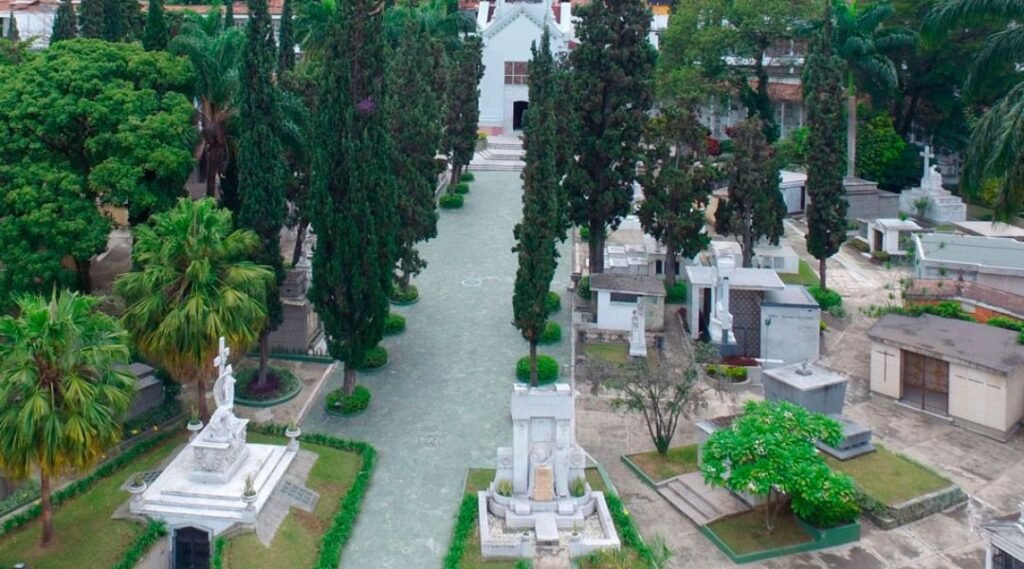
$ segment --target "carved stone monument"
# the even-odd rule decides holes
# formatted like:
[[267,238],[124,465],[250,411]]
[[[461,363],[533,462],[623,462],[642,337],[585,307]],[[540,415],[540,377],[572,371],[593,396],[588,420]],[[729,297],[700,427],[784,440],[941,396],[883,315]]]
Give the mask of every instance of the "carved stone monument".
[[629,347],[629,355],[632,357],[647,357],[647,349],[645,327],[645,309],[641,298],[633,310],[631,326],[631,333]]
[[235,379],[229,359],[230,352],[223,337],[219,341],[219,352],[214,362],[218,370],[218,377],[213,387],[213,394],[217,406],[208,424],[188,446],[192,448],[196,468],[190,475],[194,481],[207,483],[224,483],[231,478],[248,455],[248,449],[246,443],[246,430],[249,419],[241,419],[234,415],[233,407]]
[[899,195],[900,211],[907,214],[916,216],[930,222],[938,224],[946,224],[966,220],[966,206],[961,199],[942,187],[942,177],[937,166],[930,162],[935,156],[927,145],[921,155],[924,159],[923,173],[918,187],[904,191]]
[[729,355],[734,351],[736,344],[736,339],[733,333],[733,317],[730,311],[729,280],[735,268],[735,258],[731,256],[722,256],[717,259],[716,264],[712,267],[714,276],[714,285],[711,289],[712,296],[711,301],[712,311],[710,315],[708,328],[711,342],[717,346],[723,355]]
[[564,383],[548,387],[532,388],[514,385],[511,403],[513,446],[498,448],[496,477],[488,489],[479,493],[482,555],[486,558],[508,558],[531,557],[535,546],[557,545],[565,539],[574,558],[602,548],[619,548],[620,544],[602,492],[593,491],[585,481],[586,454],[575,442],[574,425],[574,400],[571,388]]

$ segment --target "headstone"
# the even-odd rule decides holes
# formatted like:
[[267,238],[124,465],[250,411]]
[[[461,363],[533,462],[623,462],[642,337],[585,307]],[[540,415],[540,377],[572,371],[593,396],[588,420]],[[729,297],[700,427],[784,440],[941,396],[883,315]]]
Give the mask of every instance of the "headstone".
[[629,350],[630,357],[647,357],[647,351],[645,325],[645,312],[642,297],[634,308],[632,316],[631,331]]
[[735,256],[723,256],[716,259],[716,263],[713,267],[714,277],[714,286],[712,290],[712,312],[710,316],[708,328],[712,343],[718,346],[724,355],[729,355],[736,344],[736,340],[733,331],[733,316],[729,310],[730,298],[729,279],[735,267]]
[[946,224],[966,220],[966,206],[961,199],[942,187],[942,176],[937,166],[931,163],[931,158],[935,157],[928,145],[921,154],[924,159],[923,171],[918,187],[904,191],[899,195],[900,211],[907,214],[919,216],[928,221],[939,224]]

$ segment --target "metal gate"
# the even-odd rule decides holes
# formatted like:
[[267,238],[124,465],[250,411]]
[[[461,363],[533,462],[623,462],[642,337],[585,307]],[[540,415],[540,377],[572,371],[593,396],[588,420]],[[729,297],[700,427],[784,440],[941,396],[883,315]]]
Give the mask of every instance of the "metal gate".
[[949,393],[949,366],[948,362],[908,351],[902,349],[902,390],[901,401],[905,403],[929,412],[944,415],[948,415]]

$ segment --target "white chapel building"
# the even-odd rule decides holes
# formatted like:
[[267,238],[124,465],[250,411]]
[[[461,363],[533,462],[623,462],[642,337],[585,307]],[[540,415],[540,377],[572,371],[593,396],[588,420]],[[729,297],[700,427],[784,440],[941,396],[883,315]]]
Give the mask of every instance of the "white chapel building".
[[483,40],[482,58],[485,69],[480,85],[479,128],[490,135],[510,135],[521,129],[524,112],[528,106],[528,89],[527,73],[533,42],[539,45],[545,28],[549,30],[551,49],[556,58],[569,50],[574,33],[571,11],[572,3],[552,0],[528,1],[490,0],[479,2],[477,9],[477,29]]

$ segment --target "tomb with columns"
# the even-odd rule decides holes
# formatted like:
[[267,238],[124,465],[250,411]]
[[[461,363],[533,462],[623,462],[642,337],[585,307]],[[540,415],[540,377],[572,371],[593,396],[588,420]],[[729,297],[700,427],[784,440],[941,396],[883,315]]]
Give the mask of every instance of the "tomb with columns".
[[949,224],[966,220],[966,206],[960,197],[954,195],[942,187],[942,177],[937,165],[930,163],[935,156],[927,145],[921,155],[924,159],[923,174],[918,187],[903,191],[899,197],[900,211],[909,215],[914,215],[925,221],[936,224]]
[[619,549],[620,543],[602,492],[592,490],[585,480],[586,453],[575,442],[574,400],[571,388],[564,383],[534,388],[515,385],[511,397],[513,436],[512,446],[498,448],[496,477],[488,489],[479,493],[479,516],[482,554],[485,559],[504,558],[533,558],[539,548],[567,548],[571,557],[579,557],[600,549]]

